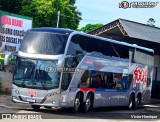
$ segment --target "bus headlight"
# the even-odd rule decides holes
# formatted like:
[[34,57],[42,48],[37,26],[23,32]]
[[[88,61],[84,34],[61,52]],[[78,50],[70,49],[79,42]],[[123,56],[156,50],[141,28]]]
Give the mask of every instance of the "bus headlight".
[[49,98],[53,97],[59,94],[55,92],[51,93],[48,93],[45,97],[46,99]]
[[14,89],[11,89],[18,95],[16,96],[20,96],[20,94],[18,90]]

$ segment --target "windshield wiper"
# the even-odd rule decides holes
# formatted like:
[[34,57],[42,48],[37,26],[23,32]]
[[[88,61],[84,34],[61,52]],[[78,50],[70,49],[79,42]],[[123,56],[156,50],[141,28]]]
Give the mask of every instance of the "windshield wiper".
[[[24,79],[23,77],[23,82],[21,84],[22,87],[25,87],[25,82],[31,80],[32,82],[33,79],[32,78],[28,79],[25,77],[24,76],[25,75],[28,69],[26,68],[23,74],[23,75]],[[31,70],[30,68],[29,75],[26,77],[30,76],[34,67],[34,65],[32,65]]]
[[41,79],[42,78],[41,75],[42,75],[40,71],[42,71],[40,69],[41,65],[39,65],[37,75],[38,76],[37,80],[40,80],[41,84],[43,89],[46,90],[46,87],[43,83]]

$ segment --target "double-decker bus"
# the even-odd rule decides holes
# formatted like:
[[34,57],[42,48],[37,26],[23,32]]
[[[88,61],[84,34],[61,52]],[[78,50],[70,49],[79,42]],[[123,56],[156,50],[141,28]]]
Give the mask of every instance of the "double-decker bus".
[[70,108],[74,113],[80,110],[86,112],[94,108],[106,106],[127,106],[131,109],[136,108],[143,104],[149,102],[151,94],[152,81],[154,57],[153,58],[154,50],[132,44],[95,36],[84,33],[71,30],[55,28],[35,28],[27,31],[18,52],[6,55],[5,60],[6,65],[11,54],[16,56],[16,62],[13,75],[12,92],[12,98],[13,102],[20,103],[31,104],[33,109],[40,109],[41,105],[47,108]]

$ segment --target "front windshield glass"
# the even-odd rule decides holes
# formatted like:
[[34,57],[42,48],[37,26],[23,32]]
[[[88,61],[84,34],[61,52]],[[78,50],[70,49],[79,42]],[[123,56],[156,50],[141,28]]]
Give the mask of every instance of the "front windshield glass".
[[41,54],[54,55],[64,54],[64,52],[66,45],[68,37],[68,35],[66,34],[57,34],[46,32],[41,32],[27,31],[22,42],[20,46],[19,51],[27,53],[37,54]]
[[15,70],[13,79],[14,81],[13,83],[18,86],[20,87],[29,88],[42,89],[47,90],[57,88],[59,87],[59,84],[60,72],[55,72],[48,70],[48,67],[51,67],[55,69],[57,68],[57,61],[41,60],[26,59],[22,58],[17,58]]

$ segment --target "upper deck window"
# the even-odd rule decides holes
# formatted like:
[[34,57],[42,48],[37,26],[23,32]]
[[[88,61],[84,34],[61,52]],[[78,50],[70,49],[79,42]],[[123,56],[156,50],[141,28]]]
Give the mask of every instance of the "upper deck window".
[[47,32],[29,31],[25,34],[25,36],[21,45],[19,49],[21,51],[26,53],[39,54],[55,55],[64,54],[64,51],[66,46],[67,40],[69,35],[68,34],[64,34]]

